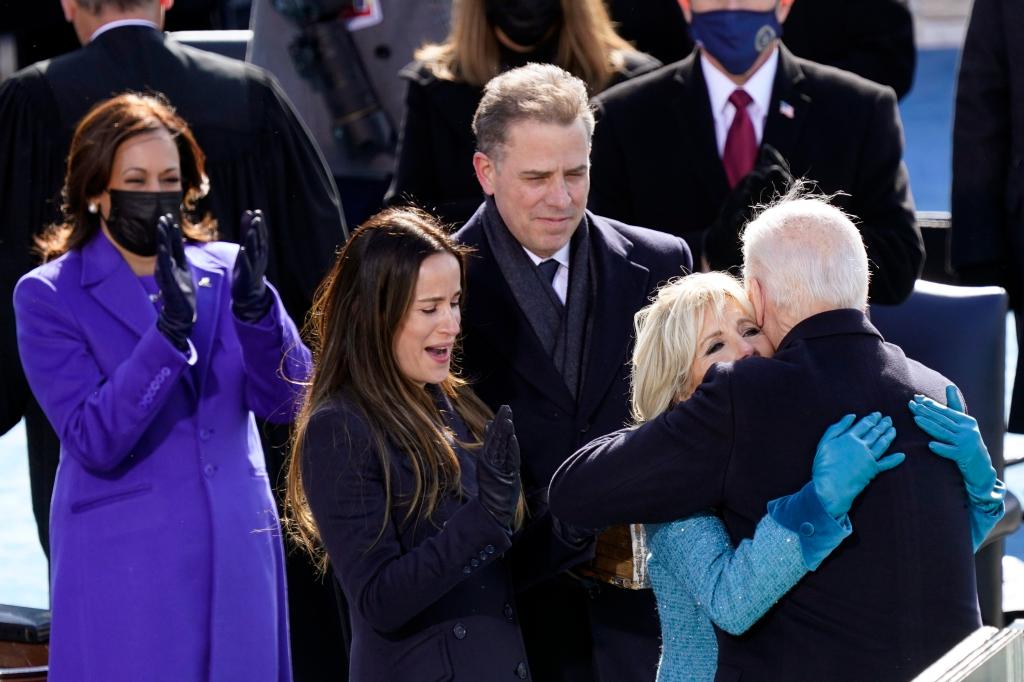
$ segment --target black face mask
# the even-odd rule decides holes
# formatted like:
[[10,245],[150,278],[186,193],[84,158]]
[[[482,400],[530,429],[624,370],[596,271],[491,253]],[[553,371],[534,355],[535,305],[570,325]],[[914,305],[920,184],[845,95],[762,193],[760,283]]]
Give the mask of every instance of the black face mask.
[[110,214],[105,219],[110,235],[116,243],[125,249],[140,256],[154,256],[157,252],[157,235],[156,228],[159,217],[168,213],[172,214],[175,222],[180,222],[180,207],[183,196],[182,191],[157,192],[116,190],[112,189],[108,191],[110,198]]
[[531,47],[541,42],[547,34],[561,19],[561,0],[485,0],[486,15],[489,22],[499,29],[513,42],[522,47]]

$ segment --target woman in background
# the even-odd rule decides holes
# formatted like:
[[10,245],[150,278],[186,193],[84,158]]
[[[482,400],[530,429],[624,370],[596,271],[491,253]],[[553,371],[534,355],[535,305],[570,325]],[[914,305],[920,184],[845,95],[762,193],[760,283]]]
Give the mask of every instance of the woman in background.
[[483,202],[483,196],[473,171],[472,160],[476,147],[471,124],[485,84],[501,72],[533,62],[554,63],[586,82],[592,96],[615,84],[661,67],[661,63],[634,48],[616,33],[602,0],[453,0],[452,28],[444,43],[426,45],[416,52],[416,60],[400,72],[409,82],[394,179],[386,200],[391,205],[410,202],[437,213],[445,223],[463,224]]
[[287,680],[291,679],[282,548],[276,512],[253,415],[282,422],[291,421],[299,394],[293,381],[305,379],[310,357],[273,289],[266,283],[267,237],[261,214],[248,212],[242,219],[245,248],[213,241],[213,224],[188,220],[187,213],[206,190],[203,156],[186,124],[165,101],[151,96],[124,94],[95,106],[78,125],[71,145],[64,188],[64,222],[49,229],[38,244],[46,262],[20,279],[14,297],[20,354],[30,386],[61,440],[61,454],[51,506],[52,620],[49,663],[51,680]]

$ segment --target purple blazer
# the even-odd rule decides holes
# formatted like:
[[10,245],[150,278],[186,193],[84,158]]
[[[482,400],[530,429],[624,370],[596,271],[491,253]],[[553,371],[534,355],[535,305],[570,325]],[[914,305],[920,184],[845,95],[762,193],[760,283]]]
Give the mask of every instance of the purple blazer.
[[304,380],[311,359],[278,298],[267,318],[255,324],[240,323],[230,312],[230,280],[238,246],[220,242],[185,247],[196,285],[197,313],[191,340],[198,356],[193,366],[155,327],[157,311],[135,274],[101,232],[81,248],[33,270],[19,281],[14,296],[19,348],[28,381],[61,440],[61,455],[51,507],[52,623],[49,672],[52,680],[291,680],[282,548],[278,520],[253,415],[284,421],[291,419],[299,388],[281,375]]

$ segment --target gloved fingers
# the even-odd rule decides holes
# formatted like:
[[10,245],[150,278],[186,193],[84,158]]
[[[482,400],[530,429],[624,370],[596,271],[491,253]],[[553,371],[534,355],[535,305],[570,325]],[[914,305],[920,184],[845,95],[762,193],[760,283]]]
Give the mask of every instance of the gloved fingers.
[[880,458],[891,445],[896,436],[896,429],[891,426],[876,438],[870,441],[865,441],[872,455],[876,460]]
[[782,154],[773,146],[769,144],[762,144],[759,154],[757,166],[776,165],[782,167],[787,174],[791,175],[790,167],[788,162]]
[[946,387],[947,405],[952,409],[965,414],[965,410],[961,398],[960,393],[956,386],[951,384]]
[[838,421],[834,423],[827,428],[819,442],[819,447],[826,442],[834,439],[842,435],[848,431],[853,423],[855,418],[855,414],[847,414]]
[[514,472],[518,472],[521,466],[520,453],[517,437],[514,432],[510,436],[508,444],[508,455],[506,465],[508,470]]
[[162,229],[163,225],[158,222],[158,237],[156,266],[154,275],[157,285],[161,291],[165,291],[173,287],[173,276],[171,273],[173,266],[167,241],[168,237],[166,231]]
[[243,247],[236,256],[233,272],[233,278],[234,282],[240,282],[248,284],[251,278],[252,267],[247,253]]
[[957,443],[957,433],[947,428],[942,424],[926,416],[915,416],[914,421],[926,434],[941,441],[952,444]]
[[973,417],[953,408],[945,406],[925,396],[915,395],[914,400],[910,403],[911,407],[911,411],[915,414],[920,414],[934,418],[938,421],[945,423],[947,420],[952,426],[961,425],[966,425],[973,427],[976,422]]
[[934,453],[942,457],[956,461],[960,460],[961,450],[956,445],[935,441],[931,441],[929,444],[929,449]]
[[243,242],[251,230],[251,224],[255,213],[251,210],[244,210],[240,218],[239,227],[239,232],[240,240]]
[[885,416],[878,421],[878,423],[861,439],[867,444],[875,441],[885,433],[888,429],[892,427],[892,422],[891,417]]
[[905,454],[901,452],[897,453],[893,453],[877,461],[877,472],[883,472],[894,468],[902,464],[905,459]]
[[158,221],[158,228],[161,223],[167,225],[168,241],[171,256],[175,263],[179,267],[187,267],[184,252],[184,238],[179,224],[173,221],[173,215],[167,214]]
[[851,435],[862,438],[876,426],[882,418],[880,412],[874,412],[860,419],[849,431]]

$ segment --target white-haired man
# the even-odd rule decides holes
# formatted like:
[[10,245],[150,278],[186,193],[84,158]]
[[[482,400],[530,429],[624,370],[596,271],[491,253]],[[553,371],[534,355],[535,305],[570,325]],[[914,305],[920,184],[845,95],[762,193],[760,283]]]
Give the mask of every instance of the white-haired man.
[[[908,680],[980,625],[973,567],[971,514],[967,513],[964,480],[952,462],[929,454],[928,436],[915,426],[907,404],[917,392],[942,400],[949,381],[884,341],[867,319],[868,263],[861,235],[844,212],[822,200],[793,194],[766,210],[746,228],[744,244],[746,286],[760,326],[777,351],[774,357],[713,365],[693,397],[639,428],[617,432],[580,450],[555,475],[550,492],[551,511],[566,522],[596,527],[621,522],[666,522],[712,507],[720,512],[734,541],[750,537],[768,502],[801,486],[809,474],[818,436],[828,424],[845,414],[879,411],[892,417],[898,436],[892,448],[906,453],[906,463],[874,481],[848,514],[855,534],[779,602],[755,627],[739,638],[719,632],[719,678],[754,680]],[[775,519],[800,534],[805,559],[814,558],[815,543],[833,532],[827,519],[812,522],[815,494],[768,507]],[[993,519],[1001,515],[1001,500],[993,497]],[[992,471],[989,491],[999,488]]]

